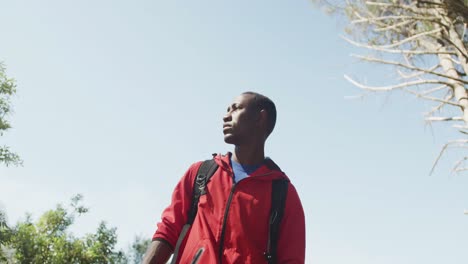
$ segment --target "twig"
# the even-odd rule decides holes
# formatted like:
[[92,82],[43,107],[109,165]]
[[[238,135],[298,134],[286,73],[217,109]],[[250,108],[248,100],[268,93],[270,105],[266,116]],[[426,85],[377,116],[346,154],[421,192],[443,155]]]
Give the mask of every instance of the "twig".
[[364,56],[351,54],[351,56],[352,56],[359,59],[371,62],[373,62],[401,67],[412,70],[417,71],[423,72],[427,74],[430,74],[449,79],[466,84],[468,84],[468,81],[458,78],[453,77],[448,75],[432,71],[429,69],[425,69],[413,66],[407,65],[397,62],[384,60],[371,57],[366,57]]
[[[468,160],[468,157],[465,157],[456,162],[455,166],[453,168],[452,173],[457,172],[458,172],[458,168],[459,170],[460,168],[459,169],[460,165],[464,164],[465,161]],[[468,168],[463,168],[461,169],[465,170]]]
[[411,23],[415,21],[407,20],[409,21],[405,21],[391,25],[384,27],[374,29],[375,32],[379,32],[388,31],[393,29],[397,29],[397,28]]
[[429,122],[444,121],[463,121],[463,118],[461,117],[435,117],[431,116],[433,117],[429,117],[425,119],[425,120]]
[[460,107],[460,104],[450,101],[449,101],[442,99],[439,98],[426,96],[412,90],[403,88],[403,90],[412,94],[420,98],[425,99],[430,101],[441,102],[455,106]]
[[449,146],[453,144],[460,143],[464,144],[468,143],[468,140],[464,140],[460,139],[461,140],[456,140],[450,141],[444,145],[437,158],[434,163],[432,168],[430,172],[430,174],[431,176],[438,162],[442,156],[445,151],[448,147]]
[[357,42],[345,37],[346,36],[341,36],[344,40],[355,46],[373,50],[380,51],[388,53],[401,54],[422,55],[435,55],[442,54],[453,55],[457,55],[455,52],[445,51],[442,52],[434,50],[435,51],[426,51],[418,50],[420,51],[412,50],[392,49],[384,48],[384,46],[371,45],[367,45],[362,43]]
[[[449,86],[450,86],[450,84],[439,80],[432,80],[416,81],[401,83],[397,85],[386,86],[378,87],[367,86],[360,83],[354,80],[350,77],[348,75],[344,75],[344,78],[353,84],[365,90],[374,91],[389,91],[398,89],[410,86],[413,86],[425,84],[443,84]],[[453,104],[455,103],[451,102],[449,103]],[[456,106],[460,106],[457,103]]]
[[432,89],[424,91],[422,94],[423,95],[427,95],[432,93],[438,91],[448,88],[450,88],[446,85],[440,85],[442,86],[438,86]]
[[438,28],[430,31],[420,32],[422,33],[420,33],[404,39],[400,41],[393,44],[387,45],[383,45],[380,47],[385,48],[390,48],[397,47],[401,45],[416,39],[424,36],[433,34],[438,33],[442,30]]
[[[418,77],[422,75],[426,74],[426,72],[418,72],[413,74],[407,75],[398,69],[397,70],[398,74],[404,79],[410,79]],[[436,65],[431,68],[427,70],[431,71],[435,71],[438,67],[439,69],[440,65]]]
[[[427,116],[431,116],[433,114],[437,111],[439,111],[442,107],[446,105],[446,103],[445,102],[441,102],[438,106],[432,108],[431,111],[426,114]],[[444,101],[449,101],[453,99],[454,97],[454,96],[451,89],[448,89],[446,95],[444,97]],[[421,93],[424,95],[429,94],[427,93]]]

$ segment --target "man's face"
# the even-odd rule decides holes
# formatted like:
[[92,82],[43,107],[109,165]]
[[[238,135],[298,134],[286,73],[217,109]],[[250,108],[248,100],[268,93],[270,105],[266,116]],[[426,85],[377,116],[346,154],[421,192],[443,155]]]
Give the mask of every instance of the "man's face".
[[234,99],[231,105],[227,108],[227,112],[223,118],[223,125],[224,141],[229,144],[239,145],[251,143],[255,139],[259,132],[257,126],[258,112],[253,103],[254,99],[254,96],[249,94],[242,94]]

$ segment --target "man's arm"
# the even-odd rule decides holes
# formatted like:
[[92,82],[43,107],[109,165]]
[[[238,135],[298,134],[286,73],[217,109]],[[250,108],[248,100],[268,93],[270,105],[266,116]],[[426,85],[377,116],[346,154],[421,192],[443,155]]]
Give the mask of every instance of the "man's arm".
[[142,263],[145,264],[166,264],[173,251],[172,249],[167,242],[159,240],[156,240],[151,243],[146,252]]
[[287,195],[285,209],[280,228],[279,240],[277,247],[277,256],[278,260],[277,263],[282,264],[305,264],[305,252],[306,244],[305,235],[306,237],[305,228],[305,218],[303,208],[295,187],[291,184],[289,184],[288,193]]
[[173,250],[182,229],[187,220],[187,214],[190,208],[192,200],[193,182],[194,182],[196,173],[202,162],[199,162],[192,165],[187,171],[178,183],[173,192],[171,204],[166,208],[162,214],[161,221],[157,224],[158,228],[153,236],[153,241],[150,245],[145,255],[143,263],[146,264],[154,263],[161,264],[165,264],[173,252]]

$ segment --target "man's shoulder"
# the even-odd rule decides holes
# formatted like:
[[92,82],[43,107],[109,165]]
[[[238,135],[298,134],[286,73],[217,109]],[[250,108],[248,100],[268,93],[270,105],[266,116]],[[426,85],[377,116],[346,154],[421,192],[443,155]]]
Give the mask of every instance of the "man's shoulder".
[[198,170],[204,162],[209,162],[211,161],[216,162],[216,160],[224,159],[226,158],[228,154],[223,155],[223,154],[218,153],[214,153],[210,155],[212,156],[207,156],[205,159],[196,161],[191,164],[189,168],[189,171],[198,171]]

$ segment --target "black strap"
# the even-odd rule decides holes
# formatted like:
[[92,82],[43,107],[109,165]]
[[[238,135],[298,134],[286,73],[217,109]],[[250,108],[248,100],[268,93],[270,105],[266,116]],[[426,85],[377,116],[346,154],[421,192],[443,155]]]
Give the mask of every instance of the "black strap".
[[218,167],[215,161],[213,159],[209,160],[205,160],[201,165],[199,169],[195,178],[193,189],[191,207],[188,213],[188,217],[187,222],[183,227],[176,244],[173,257],[171,263],[174,264],[177,260],[180,247],[188,231],[194,220],[198,210],[198,205],[200,196],[206,193],[205,187],[209,180],[214,174]]
[[285,179],[281,179],[272,181],[271,207],[269,223],[269,229],[267,247],[267,252],[265,252],[265,256],[269,264],[277,263],[277,247],[279,238],[280,224],[284,213],[284,209],[287,195],[289,181]]
[[187,223],[191,225],[194,220],[198,210],[198,205],[200,196],[206,193],[205,187],[211,177],[219,166],[215,162],[212,158],[211,160],[207,160],[203,162],[199,169],[194,183],[191,207],[188,214],[188,218]]

